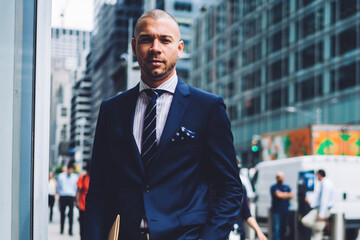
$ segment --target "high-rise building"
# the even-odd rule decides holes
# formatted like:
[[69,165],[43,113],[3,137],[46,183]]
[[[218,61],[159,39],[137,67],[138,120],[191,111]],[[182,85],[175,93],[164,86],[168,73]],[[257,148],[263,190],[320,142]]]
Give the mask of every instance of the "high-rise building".
[[128,52],[128,31],[130,18],[133,20],[133,25],[135,25],[136,21],[142,12],[142,0],[125,0],[123,1],[119,1],[115,4],[104,3],[100,6],[95,27],[97,30],[93,37],[91,49],[91,59],[92,65],[91,69],[92,89],[92,116],[94,116],[91,122],[92,133],[95,130],[97,117],[101,102],[105,99],[115,95],[127,89],[126,68],[126,61],[124,64],[124,56],[122,56]]
[[69,150],[71,155],[70,160],[77,162],[80,168],[86,166],[91,158],[91,151],[93,139],[91,129],[91,120],[93,119],[92,112],[92,100],[91,96],[92,92],[91,65],[91,53],[89,53],[86,58],[86,65],[81,68],[86,70],[83,75],[79,78],[76,81],[73,85],[72,90],[71,104],[70,139]]
[[313,122],[332,124],[358,124],[360,120],[360,112],[356,110],[360,105],[360,22],[359,0],[322,1],[318,0],[277,0],[272,1],[250,0],[225,0],[209,9],[198,18],[193,26],[191,83],[195,86],[220,95],[224,98],[232,125],[236,150],[241,157],[245,166],[251,166],[255,163],[250,153],[252,137],[260,134],[301,127]]
[[74,160],[82,165],[86,162],[89,162],[91,158],[91,150],[92,140],[91,135],[90,122],[92,117],[91,112],[91,86],[92,86],[90,77],[85,77],[78,80],[73,87],[73,93],[71,103],[71,128],[70,132],[71,136],[70,147],[71,150],[74,155]]
[[50,140],[50,167],[56,166],[60,163],[65,162],[69,160],[70,121],[71,96],[72,87],[76,80],[84,75],[86,60],[85,62],[86,55],[89,51],[90,47],[90,43],[91,33],[87,31],[82,31],[73,29],[57,28],[52,28],[51,35],[51,110],[50,117],[51,121]]

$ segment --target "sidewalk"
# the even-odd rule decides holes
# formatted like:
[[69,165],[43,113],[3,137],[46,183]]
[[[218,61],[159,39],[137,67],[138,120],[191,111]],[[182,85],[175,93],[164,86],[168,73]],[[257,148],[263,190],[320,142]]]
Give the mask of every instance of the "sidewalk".
[[64,234],[60,234],[60,213],[59,208],[58,201],[56,201],[53,210],[53,221],[48,223],[48,240],[80,240],[79,229],[79,223],[78,219],[79,213],[78,209],[75,206],[74,209],[73,230],[73,236],[69,236],[68,234],[68,230],[69,228],[67,215],[66,213],[66,217],[64,229]]

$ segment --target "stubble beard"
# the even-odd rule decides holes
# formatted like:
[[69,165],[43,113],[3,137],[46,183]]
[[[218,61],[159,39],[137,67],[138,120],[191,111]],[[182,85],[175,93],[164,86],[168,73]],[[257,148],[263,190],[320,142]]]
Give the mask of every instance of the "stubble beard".
[[[176,61],[175,61],[171,63],[169,67],[165,67],[165,69],[163,71],[159,72],[153,72],[146,67],[147,66],[142,66],[140,65],[142,69],[147,76],[148,79],[155,82],[163,80],[169,72],[170,72],[174,69],[176,65]],[[166,64],[166,62],[163,63]]]

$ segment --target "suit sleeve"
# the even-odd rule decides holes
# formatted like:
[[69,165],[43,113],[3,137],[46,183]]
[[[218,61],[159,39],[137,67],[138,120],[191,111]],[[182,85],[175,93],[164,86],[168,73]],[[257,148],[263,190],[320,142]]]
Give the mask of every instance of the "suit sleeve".
[[85,215],[85,240],[95,240],[104,239],[104,218],[103,220],[104,212],[105,187],[106,179],[105,181],[106,174],[105,169],[106,163],[104,162],[108,157],[108,153],[107,148],[108,144],[108,136],[106,126],[106,117],[104,107],[104,103],[102,103],[99,113],[98,117],[93,146],[91,165],[90,179],[89,188],[88,192],[86,196]]
[[214,193],[214,201],[210,213],[210,217],[201,234],[201,239],[212,240],[222,240],[227,238],[239,213],[241,208],[242,192],[242,184],[239,175],[239,170],[237,166],[235,150],[233,143],[233,138],[230,127],[230,123],[225,110],[225,105],[220,97],[213,102],[207,125],[206,150],[208,151],[207,160],[210,172],[209,177],[213,187]]
[[242,199],[243,197],[242,204],[240,214],[242,219],[245,221],[249,218],[251,217],[251,211],[250,211],[248,199],[247,194],[245,189],[243,187],[243,194]]

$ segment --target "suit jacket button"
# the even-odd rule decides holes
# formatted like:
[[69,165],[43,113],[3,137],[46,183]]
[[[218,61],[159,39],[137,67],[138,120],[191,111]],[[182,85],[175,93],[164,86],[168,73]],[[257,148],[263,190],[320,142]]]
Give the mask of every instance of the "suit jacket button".
[[145,188],[145,192],[150,192],[150,188],[151,189],[149,185],[148,184]]

